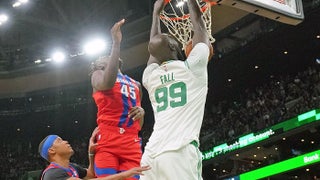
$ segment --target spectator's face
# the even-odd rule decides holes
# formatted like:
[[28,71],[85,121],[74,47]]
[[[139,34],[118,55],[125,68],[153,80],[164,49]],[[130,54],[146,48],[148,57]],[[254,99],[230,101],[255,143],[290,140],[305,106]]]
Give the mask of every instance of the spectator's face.
[[51,148],[55,153],[56,154],[63,156],[66,155],[72,155],[74,152],[71,146],[68,142],[68,141],[63,140],[62,138],[58,137],[54,142]]

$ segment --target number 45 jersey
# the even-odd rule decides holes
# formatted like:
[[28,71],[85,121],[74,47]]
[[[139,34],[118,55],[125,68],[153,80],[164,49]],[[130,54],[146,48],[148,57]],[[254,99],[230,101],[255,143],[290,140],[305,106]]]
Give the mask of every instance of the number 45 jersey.
[[96,103],[98,109],[97,116],[97,123],[99,126],[102,125],[112,126],[125,128],[132,128],[137,130],[137,133],[141,129],[139,124],[139,120],[135,121],[128,117],[128,113],[131,108],[135,106],[141,106],[140,93],[139,86],[140,88],[140,83],[129,77],[129,76],[118,73],[117,76],[116,81],[112,89],[102,91],[98,91],[93,94],[93,97]]
[[154,113],[155,121],[153,132],[145,148],[151,156],[157,156],[163,152],[178,149],[186,145],[195,140],[199,143],[199,135],[204,113],[208,84],[207,66],[209,53],[209,49],[207,45],[203,43],[197,43],[185,61],[175,60],[166,62],[160,65],[155,63],[148,65],[143,74],[143,86],[147,89]]

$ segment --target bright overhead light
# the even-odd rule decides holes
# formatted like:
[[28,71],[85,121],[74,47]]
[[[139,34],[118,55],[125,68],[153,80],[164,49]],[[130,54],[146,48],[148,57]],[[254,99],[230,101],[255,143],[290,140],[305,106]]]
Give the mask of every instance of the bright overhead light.
[[42,62],[41,59],[38,59],[33,62],[36,64],[40,64]]
[[176,7],[181,7],[185,4],[183,3],[185,2],[181,1],[177,3]]
[[2,23],[7,21],[8,20],[8,16],[4,14],[0,14],[0,22]]
[[23,4],[25,4],[29,1],[27,0],[19,0],[15,2],[13,2],[15,3],[11,6],[15,8],[16,7],[18,7],[22,5]]
[[16,2],[11,6],[15,7],[13,8],[21,6],[21,3],[20,2]]
[[181,1],[176,4],[176,7],[180,7],[184,6],[185,2],[187,2],[187,0],[183,0]]
[[53,61],[57,62],[61,62],[65,60],[65,54],[61,52],[55,52],[54,54],[53,52],[52,59]]
[[101,39],[95,39],[85,44],[84,49],[85,54],[92,55],[96,55],[103,52],[106,48],[106,42]]
[[50,58],[46,58],[45,61],[47,62],[51,62],[53,60]]

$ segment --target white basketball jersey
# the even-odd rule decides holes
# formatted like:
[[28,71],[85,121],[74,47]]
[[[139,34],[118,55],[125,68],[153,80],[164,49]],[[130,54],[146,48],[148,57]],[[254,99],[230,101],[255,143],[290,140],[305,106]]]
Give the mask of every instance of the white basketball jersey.
[[209,49],[207,45],[203,43],[198,43],[192,50],[186,61],[175,60],[166,62],[159,66],[159,65],[155,63],[148,65],[143,74],[143,85],[148,90],[149,96],[154,112],[155,122],[153,132],[145,148],[152,156],[156,156],[165,151],[174,150],[179,149],[194,140],[199,141],[199,135],[204,113],[204,109],[205,105],[208,86],[207,66],[209,53]]

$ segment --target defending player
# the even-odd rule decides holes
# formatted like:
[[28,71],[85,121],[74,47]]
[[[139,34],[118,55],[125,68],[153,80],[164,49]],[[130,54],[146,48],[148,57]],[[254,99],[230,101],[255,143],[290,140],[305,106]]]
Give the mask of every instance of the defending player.
[[142,171],[148,170],[150,167],[139,167],[133,168],[125,172],[106,177],[98,178],[94,178],[93,164],[93,160],[95,149],[96,144],[94,142],[95,136],[98,131],[97,127],[93,132],[90,139],[88,148],[89,154],[89,165],[87,169],[80,166],[74,163],[70,163],[70,159],[74,152],[68,141],[63,140],[59,136],[55,135],[50,135],[43,139],[43,140],[39,145],[39,152],[41,156],[46,160],[50,162],[49,166],[42,172],[41,180],[62,180],[60,179],[69,180],[80,180],[80,178],[96,180],[121,180],[130,177],[134,175],[142,174]]
[[[95,173],[97,177],[102,177],[121,172],[140,165],[141,155],[142,155],[140,138],[138,137],[138,133],[140,130],[143,123],[144,111],[141,107],[141,84],[128,76],[121,73],[120,68],[122,62],[120,59],[120,45],[122,38],[122,34],[120,28],[125,22],[123,19],[114,25],[111,31],[113,40],[112,50],[110,56],[99,59],[92,65],[92,72],[91,82],[93,89],[93,97],[98,109],[97,118],[97,122],[100,132],[97,137],[97,142],[98,144],[95,159]],[[135,176],[129,180],[139,179],[139,176]]]
[[203,118],[208,86],[207,73],[207,66],[209,54],[209,48],[210,44],[208,35],[201,14],[199,6],[195,0],[188,0],[188,6],[194,34],[192,40],[193,48],[186,60],[183,59],[182,52],[177,41],[171,36],[167,34],[161,33],[159,16],[164,7],[164,0],[157,0],[154,5],[153,18],[150,37],[149,47],[148,47],[150,55],[147,66],[143,75],[143,84],[148,91],[150,100],[154,111],[155,121],[153,132],[147,144],[141,161],[141,165],[150,165],[152,169],[148,171],[140,178],[143,180],[171,180],[175,179],[192,180],[198,180],[202,179],[201,175],[202,167],[202,161],[201,154],[199,150],[199,134]]

